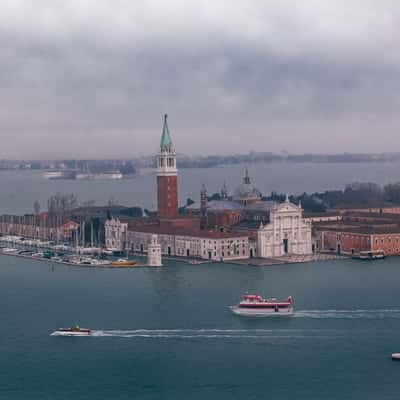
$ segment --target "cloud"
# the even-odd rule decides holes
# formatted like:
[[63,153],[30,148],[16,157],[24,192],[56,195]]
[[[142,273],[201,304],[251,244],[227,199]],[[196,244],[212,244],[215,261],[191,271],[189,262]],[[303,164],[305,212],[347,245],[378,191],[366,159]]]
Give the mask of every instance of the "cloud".
[[[191,153],[243,151],[252,149],[302,151],[366,151],[394,149],[388,142],[396,138],[399,83],[399,29],[400,3],[393,1],[356,0],[325,2],[314,0],[298,3],[289,0],[236,2],[226,1],[148,1],[102,0],[36,1],[11,0],[3,2],[0,18],[0,134],[4,139],[0,157],[83,157],[124,156],[153,151],[157,145],[162,113],[170,113],[173,136],[179,150]],[[363,144],[359,139],[359,131],[364,132]],[[306,138],[306,142],[295,139],[299,137]],[[376,128],[381,134],[376,140]]]

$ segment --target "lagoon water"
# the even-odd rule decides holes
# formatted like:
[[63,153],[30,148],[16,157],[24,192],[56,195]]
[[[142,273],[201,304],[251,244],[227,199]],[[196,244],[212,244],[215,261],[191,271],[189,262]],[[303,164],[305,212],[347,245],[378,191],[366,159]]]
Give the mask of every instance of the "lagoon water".
[[[113,270],[63,266],[0,255],[0,400],[57,399],[155,399],[297,399],[398,399],[400,364],[389,359],[392,352],[400,352],[400,299],[398,287],[400,280],[400,258],[388,258],[382,262],[366,263],[349,260],[258,268],[224,264],[191,265],[170,263],[160,269]],[[41,200],[43,209],[48,196],[56,192],[75,192],[81,200],[97,199],[97,204],[104,204],[112,196],[123,204],[150,207],[155,200],[154,175],[140,176],[132,180],[110,182],[90,181],[46,181],[37,172],[0,172],[0,213],[18,213],[31,212],[34,200]],[[278,191],[296,193],[337,188],[356,180],[382,182],[397,181],[399,164],[272,164],[249,166],[250,174],[263,192]],[[245,290],[279,298],[293,295],[296,305],[296,316],[287,319],[271,318],[246,319],[231,315],[228,306],[234,304]],[[225,178],[230,190],[241,180],[244,165],[203,170],[181,170],[180,175],[180,197],[196,197],[201,183],[206,182],[210,192],[216,192]],[[57,327],[79,324],[96,330],[96,337],[66,338],[49,336]]]
[[[368,263],[347,260],[259,268],[234,265],[205,264],[197,266],[169,263],[160,269],[112,270],[64,266],[0,255],[0,399],[14,400],[31,399],[183,399],[343,399],[398,399],[400,364],[390,359],[390,353],[400,351],[400,298],[397,291],[400,278],[400,259],[389,258],[382,262]],[[297,312],[293,318],[261,318],[249,319],[232,315],[228,308],[247,290],[265,295],[281,297],[293,295]],[[80,324],[96,330],[96,337],[65,338],[49,336],[56,327]]]
[[[75,193],[80,201],[95,200],[97,205],[105,205],[112,196],[121,205],[144,207],[150,209],[155,209],[156,201],[155,174],[140,175],[133,179],[115,181],[47,180],[43,178],[41,172],[19,171],[0,171],[0,214],[7,213],[15,213],[20,214],[33,212],[33,202],[38,199],[41,203],[42,209],[46,209],[48,197],[56,192],[65,193]],[[254,184],[266,195],[273,191],[296,194],[334,189],[343,189],[346,184],[356,181],[368,181],[383,184],[400,181],[400,163],[396,162],[380,163],[329,164],[301,163],[263,163],[248,165],[249,172]],[[202,183],[206,184],[209,194],[219,192],[225,180],[231,193],[241,182],[246,165],[234,165],[224,167],[204,169],[183,169],[179,171],[179,194],[182,206],[188,197],[197,200]]]

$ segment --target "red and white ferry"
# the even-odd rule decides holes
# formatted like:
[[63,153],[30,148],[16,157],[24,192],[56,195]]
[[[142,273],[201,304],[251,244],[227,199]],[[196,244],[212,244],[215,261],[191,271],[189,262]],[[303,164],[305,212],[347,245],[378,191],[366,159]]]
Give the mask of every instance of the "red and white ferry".
[[288,297],[286,301],[279,301],[275,298],[265,299],[258,295],[246,294],[242,298],[239,304],[231,307],[231,309],[234,314],[246,316],[289,316],[293,315],[294,309],[293,304],[293,300],[291,296]]

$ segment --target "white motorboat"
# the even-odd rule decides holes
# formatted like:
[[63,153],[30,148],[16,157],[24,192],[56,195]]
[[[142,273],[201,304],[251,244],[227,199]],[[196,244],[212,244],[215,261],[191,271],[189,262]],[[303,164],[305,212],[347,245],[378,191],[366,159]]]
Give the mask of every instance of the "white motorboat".
[[231,307],[232,312],[237,315],[246,316],[289,316],[293,315],[294,309],[293,304],[293,300],[291,296],[288,297],[286,301],[279,301],[275,298],[269,299],[265,299],[258,295],[247,294],[242,297],[240,303],[236,305]]
[[15,248],[3,248],[2,251],[3,253],[8,254],[17,254],[19,250]]
[[51,334],[51,336],[90,336],[91,334],[91,330],[86,328],[81,328],[78,326],[73,326],[75,327],[67,328],[60,328]]

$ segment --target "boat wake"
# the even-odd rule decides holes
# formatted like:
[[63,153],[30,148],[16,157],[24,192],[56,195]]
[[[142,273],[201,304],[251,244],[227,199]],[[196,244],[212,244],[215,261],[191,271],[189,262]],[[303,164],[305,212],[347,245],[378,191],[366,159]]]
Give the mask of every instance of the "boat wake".
[[[264,340],[268,339],[301,338],[314,338],[323,333],[322,337],[328,338],[332,332],[319,330],[306,330],[286,329],[282,330],[276,329],[248,329],[244,330],[238,329],[176,329],[166,330],[156,329],[152,330],[144,329],[138,329],[136,330],[104,330],[92,331],[91,337],[109,337],[132,338],[169,339],[259,339]],[[336,337],[337,335],[331,336]]]
[[328,309],[330,310],[302,310],[296,311],[293,315],[293,317],[298,318],[327,319],[400,319],[400,309],[366,309],[344,310]]

